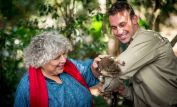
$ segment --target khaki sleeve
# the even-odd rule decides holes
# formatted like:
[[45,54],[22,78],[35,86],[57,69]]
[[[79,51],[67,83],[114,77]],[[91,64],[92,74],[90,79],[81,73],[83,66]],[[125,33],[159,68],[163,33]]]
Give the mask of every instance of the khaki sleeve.
[[144,41],[140,43],[138,41],[138,44],[134,43],[128,47],[126,51],[125,51],[121,54],[119,55],[118,60],[122,62],[122,61],[126,63],[123,65],[119,65],[119,66],[121,70],[121,74],[120,78],[123,79],[129,79],[131,77],[143,67],[154,61],[158,56],[157,47],[159,47],[157,41],[158,40],[152,39],[150,40]]

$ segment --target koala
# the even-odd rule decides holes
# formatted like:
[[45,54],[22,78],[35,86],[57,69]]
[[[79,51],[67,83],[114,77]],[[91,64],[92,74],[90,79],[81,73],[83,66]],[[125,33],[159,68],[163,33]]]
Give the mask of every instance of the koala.
[[123,85],[123,83],[120,79],[119,77],[120,73],[120,69],[118,65],[120,64],[116,59],[115,57],[106,57],[102,58],[100,62],[98,64],[98,71],[99,71],[101,75],[99,76],[99,80],[103,83],[103,87],[101,91],[104,92],[110,92],[116,89],[121,85]]

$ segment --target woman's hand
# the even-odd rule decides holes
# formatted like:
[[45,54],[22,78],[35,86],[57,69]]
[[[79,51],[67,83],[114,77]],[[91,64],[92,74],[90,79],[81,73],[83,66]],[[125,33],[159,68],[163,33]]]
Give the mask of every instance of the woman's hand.
[[94,59],[92,64],[91,69],[95,77],[97,77],[101,74],[100,73],[98,70],[98,64],[100,60],[101,62],[101,59],[105,57],[109,57],[109,55],[100,55]]

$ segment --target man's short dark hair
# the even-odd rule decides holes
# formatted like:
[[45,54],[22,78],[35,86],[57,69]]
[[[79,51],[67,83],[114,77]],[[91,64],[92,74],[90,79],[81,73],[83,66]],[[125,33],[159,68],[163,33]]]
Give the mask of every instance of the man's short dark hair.
[[108,11],[108,14],[109,16],[117,14],[118,12],[122,12],[122,11],[126,10],[130,12],[130,17],[132,18],[135,14],[135,13],[133,9],[130,4],[126,1],[118,1],[114,3]]

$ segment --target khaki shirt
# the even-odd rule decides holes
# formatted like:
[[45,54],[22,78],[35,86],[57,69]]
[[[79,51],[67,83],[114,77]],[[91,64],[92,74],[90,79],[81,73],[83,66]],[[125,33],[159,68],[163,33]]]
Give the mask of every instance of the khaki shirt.
[[133,84],[126,96],[134,101],[134,106],[137,107],[172,107],[172,105],[177,104],[177,59],[168,40],[160,35],[156,32],[148,30],[140,29],[134,34],[133,39],[127,49],[122,53],[119,55],[118,59],[125,62],[124,66],[120,65],[121,70],[121,74],[120,78],[123,79],[131,79]]

